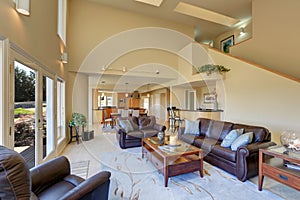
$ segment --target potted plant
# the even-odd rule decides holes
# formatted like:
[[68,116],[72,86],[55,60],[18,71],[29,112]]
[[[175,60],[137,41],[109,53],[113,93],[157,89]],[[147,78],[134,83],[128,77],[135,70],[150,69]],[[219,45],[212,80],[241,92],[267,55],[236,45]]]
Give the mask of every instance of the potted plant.
[[79,113],[72,113],[72,118],[69,123],[69,125],[70,127],[75,126],[77,129],[80,126],[82,126],[83,131],[84,130],[84,126],[85,127],[87,123],[86,118],[83,114]]
[[214,72],[220,72],[218,73],[222,74],[229,71],[231,70],[227,68],[222,65],[211,64],[207,64],[205,65],[204,65],[198,68],[199,73],[206,73],[208,75],[212,74]]

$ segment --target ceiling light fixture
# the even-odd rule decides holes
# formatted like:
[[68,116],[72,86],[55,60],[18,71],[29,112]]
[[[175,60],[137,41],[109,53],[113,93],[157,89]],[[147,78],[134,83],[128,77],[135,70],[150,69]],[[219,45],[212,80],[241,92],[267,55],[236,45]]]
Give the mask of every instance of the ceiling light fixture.
[[30,0],[15,0],[16,8],[17,12],[21,13],[22,14],[27,16],[30,15]]
[[238,23],[240,21],[237,19],[235,19],[228,16],[223,15],[219,13],[212,11],[199,7],[187,3],[181,2],[179,2],[174,10],[174,11],[187,15],[201,19],[216,23],[221,24],[226,26],[231,27]]
[[62,63],[68,63],[68,56],[66,52],[63,52],[61,56],[61,59]]
[[159,7],[163,1],[164,0],[135,0],[135,1],[147,4],[154,6]]

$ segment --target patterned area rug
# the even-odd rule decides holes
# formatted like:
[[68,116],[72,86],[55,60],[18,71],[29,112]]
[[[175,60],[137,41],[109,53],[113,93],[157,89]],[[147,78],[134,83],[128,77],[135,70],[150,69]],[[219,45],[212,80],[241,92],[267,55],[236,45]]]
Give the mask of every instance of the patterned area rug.
[[87,179],[88,175],[89,165],[90,161],[88,160],[86,161],[82,161],[71,163],[71,174],[74,174],[81,177],[85,179]]
[[118,151],[102,153],[100,155],[101,170],[108,170],[112,172],[109,199],[114,200],[120,199],[133,200],[146,200],[151,199],[160,200],[178,200],[189,199],[187,200],[200,199],[210,200],[219,199],[225,200],[230,199],[272,199],[276,200],[282,198],[267,190],[259,191],[258,192],[257,185],[249,181],[243,183],[241,182],[231,175],[207,163],[204,164],[205,174],[203,178],[201,178],[198,172],[190,173],[169,178],[168,187],[164,187],[163,179],[163,175],[158,173],[158,172],[152,163],[141,156],[141,147]]

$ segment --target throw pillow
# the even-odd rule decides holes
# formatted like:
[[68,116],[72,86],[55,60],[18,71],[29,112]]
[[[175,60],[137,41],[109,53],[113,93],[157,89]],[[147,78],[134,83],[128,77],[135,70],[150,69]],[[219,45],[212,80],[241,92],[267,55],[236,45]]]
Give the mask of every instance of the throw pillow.
[[126,120],[119,120],[119,122],[120,126],[124,129],[126,133],[133,131],[134,131],[134,129],[131,123],[128,119],[124,119]]
[[200,120],[197,120],[193,121],[185,119],[185,129],[184,134],[200,135],[199,134],[199,124]]
[[233,129],[235,130],[231,130],[227,136],[226,134],[226,136],[223,140],[221,144],[222,147],[230,147],[233,142],[243,133],[243,129]]
[[140,117],[138,118],[139,124],[139,129],[153,129],[153,128],[156,123],[156,121],[155,116],[149,116],[145,117]]
[[245,145],[251,143],[253,138],[253,132],[248,132],[246,133],[241,135],[235,140],[234,141],[231,145],[231,150],[236,151],[238,148],[239,147],[243,145]]

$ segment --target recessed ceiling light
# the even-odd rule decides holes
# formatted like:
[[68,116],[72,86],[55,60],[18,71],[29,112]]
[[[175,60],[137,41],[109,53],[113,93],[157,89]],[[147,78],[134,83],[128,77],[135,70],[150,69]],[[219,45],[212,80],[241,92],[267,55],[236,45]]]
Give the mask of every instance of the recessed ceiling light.
[[158,7],[160,6],[163,1],[164,0],[136,0],[134,1],[140,2],[151,5]]
[[239,22],[239,20],[237,19],[232,18],[228,16],[222,15],[222,14],[199,7],[189,4],[181,2],[179,2],[174,10],[175,11],[180,13],[209,21],[227,26],[231,27],[232,26]]

